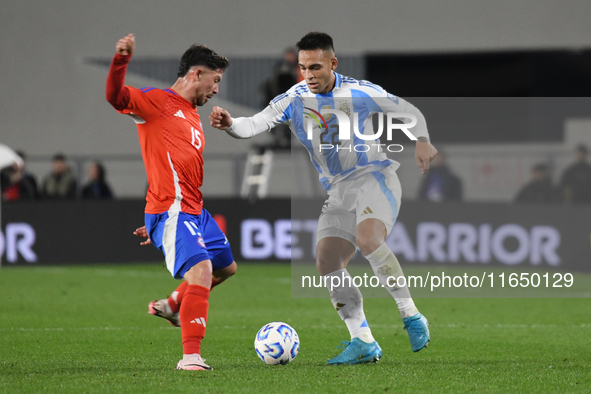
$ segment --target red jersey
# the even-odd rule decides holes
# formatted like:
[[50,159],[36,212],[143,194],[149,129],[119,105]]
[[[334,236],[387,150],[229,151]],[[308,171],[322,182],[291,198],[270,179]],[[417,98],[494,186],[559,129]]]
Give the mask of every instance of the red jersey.
[[116,55],[111,66],[107,86],[107,99],[119,112],[131,116],[137,125],[140,144],[149,185],[146,200],[145,213],[157,214],[172,210],[177,210],[199,216],[203,205],[202,194],[199,189],[203,182],[203,149],[205,144],[202,125],[194,105],[169,88],[163,90],[151,87],[139,89],[122,85],[129,56]]

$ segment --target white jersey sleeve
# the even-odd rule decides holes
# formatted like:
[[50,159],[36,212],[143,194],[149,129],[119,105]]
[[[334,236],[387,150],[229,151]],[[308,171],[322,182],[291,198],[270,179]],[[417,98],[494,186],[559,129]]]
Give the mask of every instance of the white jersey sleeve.
[[232,137],[241,139],[250,138],[261,133],[269,131],[279,124],[288,120],[288,109],[291,103],[291,99],[287,94],[282,94],[271,101],[269,105],[260,112],[251,117],[245,117],[233,118],[233,124],[225,131]]
[[[404,99],[394,96],[386,92],[386,94],[392,97],[387,98],[395,104],[393,108],[396,108],[395,112],[408,113],[412,114],[416,117],[417,121],[416,126],[408,130],[416,137],[425,137],[429,140],[429,135],[425,118],[421,111],[416,107],[412,104]],[[382,108],[387,112],[393,110],[388,108]],[[408,122],[408,119],[400,119],[403,121]],[[397,98],[398,103],[393,102]]]

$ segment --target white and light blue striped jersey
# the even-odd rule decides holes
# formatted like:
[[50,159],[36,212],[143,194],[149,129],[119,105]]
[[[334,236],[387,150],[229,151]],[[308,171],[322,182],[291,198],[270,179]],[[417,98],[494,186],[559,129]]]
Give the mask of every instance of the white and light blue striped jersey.
[[[408,102],[387,92],[379,86],[363,80],[358,80],[335,73],[335,86],[331,92],[324,94],[315,94],[310,91],[305,81],[296,84],[286,92],[274,98],[264,110],[252,117],[244,118],[235,118],[231,127],[226,132],[237,138],[248,138],[271,129],[280,123],[287,123],[296,137],[308,151],[313,165],[317,169],[322,186],[328,191],[334,183],[344,179],[352,179],[366,173],[382,169],[394,165],[396,169],[399,164],[386,156],[384,145],[380,146],[380,141],[370,137],[376,134],[371,118],[373,113],[402,113],[415,115],[417,121],[416,125],[408,130],[416,137],[428,137],[426,122],[420,111]],[[338,122],[337,116],[326,112],[328,110],[338,110],[347,115],[350,122],[350,139],[339,139],[339,131],[343,125]],[[360,135],[367,136],[368,141],[360,138],[352,131],[356,127]],[[385,133],[387,125],[383,125]]]

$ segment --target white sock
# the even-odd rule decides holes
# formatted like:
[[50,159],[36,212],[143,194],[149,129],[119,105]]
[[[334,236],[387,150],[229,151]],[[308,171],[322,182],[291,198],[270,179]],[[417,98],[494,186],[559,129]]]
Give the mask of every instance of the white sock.
[[380,282],[392,296],[396,302],[402,318],[413,316],[419,312],[411,298],[408,286],[400,287],[391,279],[388,287],[388,277],[393,277],[397,278],[404,275],[403,274],[400,264],[395,256],[384,242],[380,247],[366,257]]
[[361,293],[358,288],[352,284],[351,276],[346,269],[341,269],[325,275],[326,284],[329,291],[331,300],[340,317],[345,323],[350,333],[352,339],[356,337],[367,343],[371,343],[375,341],[364,314],[363,307],[363,301]]

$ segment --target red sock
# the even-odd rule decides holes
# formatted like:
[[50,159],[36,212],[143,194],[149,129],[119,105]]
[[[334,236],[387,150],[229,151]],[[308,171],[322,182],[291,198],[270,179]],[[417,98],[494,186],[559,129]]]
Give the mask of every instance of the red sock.
[[174,313],[178,313],[180,308],[180,305],[188,284],[187,282],[183,280],[182,282],[177,288],[168,298],[168,302],[171,308],[171,309]]
[[183,350],[183,354],[200,354],[200,349],[201,341],[205,335],[208,310],[209,305],[208,301],[209,295],[209,289],[199,285],[188,285],[184,293],[183,301],[180,307],[180,316]]
[[[172,294],[168,298],[168,302],[171,308],[172,312],[177,313],[179,312],[180,306],[181,303],[188,284],[186,281],[182,281],[182,282]],[[220,284],[224,281],[217,281],[212,278],[211,289]]]

